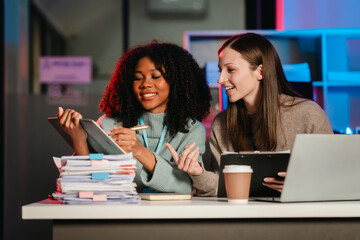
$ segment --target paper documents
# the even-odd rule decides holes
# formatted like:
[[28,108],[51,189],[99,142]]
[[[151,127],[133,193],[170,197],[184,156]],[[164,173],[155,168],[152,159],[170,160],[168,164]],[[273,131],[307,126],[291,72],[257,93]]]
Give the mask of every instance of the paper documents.
[[53,193],[53,197],[65,203],[108,203],[112,202],[127,203],[138,203],[140,199],[136,191],[136,185],[133,181],[135,177],[136,166],[136,160],[133,159],[132,153],[126,154],[112,155],[92,154],[85,156],[64,156],[60,158],[56,157],[53,158],[55,164],[59,170],[60,175],[57,181],[57,191]]

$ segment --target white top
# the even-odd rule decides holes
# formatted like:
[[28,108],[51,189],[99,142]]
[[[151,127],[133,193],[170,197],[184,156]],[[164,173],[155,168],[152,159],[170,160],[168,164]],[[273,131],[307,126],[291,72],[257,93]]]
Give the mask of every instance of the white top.
[[151,201],[143,200],[138,204],[86,204],[88,205],[80,204],[74,205],[49,203],[49,200],[33,203],[22,207],[22,218],[42,220],[49,219],[53,220],[68,219],[162,219],[207,219],[246,218],[354,218],[360,218],[360,201],[326,202],[286,203],[276,203],[255,201],[251,201],[247,204],[231,204],[227,202],[226,198],[205,198],[195,197],[191,200],[167,201]]
[[225,165],[224,170],[223,168],[223,173],[252,173],[253,171],[251,167],[252,166],[246,165]]

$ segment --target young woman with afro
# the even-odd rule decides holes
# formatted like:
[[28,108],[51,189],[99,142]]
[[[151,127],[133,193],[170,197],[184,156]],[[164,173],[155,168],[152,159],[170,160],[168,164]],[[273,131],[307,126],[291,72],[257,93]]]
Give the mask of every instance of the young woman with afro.
[[[105,113],[97,122],[104,130],[114,138],[117,144],[127,152],[132,152],[134,157],[138,160],[135,181],[139,193],[147,189],[163,192],[191,193],[193,188],[192,183],[192,175],[199,175],[195,167],[195,172],[189,171],[191,164],[202,162],[202,155],[205,151],[206,130],[200,121],[206,117],[209,112],[211,98],[209,88],[202,72],[195,60],[186,50],[174,44],[153,42],[147,45],[137,47],[131,50],[120,59],[111,80],[106,88],[104,96],[100,104],[100,110]],[[59,121],[63,128],[71,137],[73,141],[73,147],[77,155],[89,155],[89,149],[86,141],[87,135],[79,123],[81,114],[71,109],[63,110],[60,106],[58,114]],[[134,131],[129,128],[141,124],[149,125],[149,129]]]

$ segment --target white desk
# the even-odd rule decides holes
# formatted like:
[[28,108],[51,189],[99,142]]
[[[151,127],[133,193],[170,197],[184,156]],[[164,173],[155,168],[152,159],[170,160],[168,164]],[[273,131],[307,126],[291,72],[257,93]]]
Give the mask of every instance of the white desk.
[[22,211],[23,219],[34,220],[53,220],[53,235],[54,239],[107,239],[139,239],[143,238],[150,239],[224,239],[257,239],[261,238],[268,239],[360,239],[360,201],[299,203],[275,203],[252,201],[244,205],[229,204],[225,199],[211,198],[193,198],[192,200],[178,201],[143,201],[139,204],[124,204],[69,205],[55,204],[44,201],[23,206]]

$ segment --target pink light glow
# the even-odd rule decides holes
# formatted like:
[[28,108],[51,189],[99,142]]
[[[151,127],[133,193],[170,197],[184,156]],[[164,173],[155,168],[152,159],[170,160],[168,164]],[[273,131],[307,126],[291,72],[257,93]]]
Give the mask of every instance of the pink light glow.
[[284,0],[276,0],[276,30],[284,30]]

